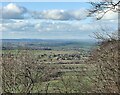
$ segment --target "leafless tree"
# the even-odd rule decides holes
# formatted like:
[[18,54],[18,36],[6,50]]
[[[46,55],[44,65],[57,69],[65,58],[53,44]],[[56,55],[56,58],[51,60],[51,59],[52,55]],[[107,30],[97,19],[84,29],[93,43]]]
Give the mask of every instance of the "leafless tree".
[[2,56],[2,68],[3,66],[2,70],[3,74],[2,72],[2,81],[3,81],[2,83],[3,93],[29,93],[34,92],[34,89],[37,93],[38,92],[42,89],[37,89],[37,86],[40,86],[42,82],[47,81],[45,80],[49,80],[50,73],[51,75],[53,71],[51,67],[48,67],[50,66],[43,63],[40,63],[40,59],[36,58],[33,53],[32,53],[28,50],[21,50],[16,52],[14,50],[14,53],[10,51],[6,52],[8,53],[3,53]]
[[100,20],[107,12],[111,11],[116,12],[120,12],[120,7],[119,9],[120,5],[120,1],[116,1],[118,0],[114,1],[116,0],[101,0],[101,2],[89,2],[92,6],[91,10],[90,8],[89,10],[90,14],[89,12],[90,16],[97,13],[97,14],[101,14],[98,18],[97,16],[97,20]]

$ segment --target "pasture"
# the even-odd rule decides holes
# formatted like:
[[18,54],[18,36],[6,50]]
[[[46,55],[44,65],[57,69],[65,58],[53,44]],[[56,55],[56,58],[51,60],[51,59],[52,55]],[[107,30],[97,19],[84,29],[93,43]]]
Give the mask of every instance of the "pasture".
[[[20,91],[21,87],[26,88],[25,85],[28,85],[28,89],[29,89],[31,93],[39,93],[37,92],[46,93],[47,90],[47,93],[66,93],[85,92],[90,90],[92,85],[92,83],[90,79],[85,72],[87,72],[92,65],[90,65],[86,64],[82,61],[88,57],[84,52],[86,51],[79,52],[75,50],[68,51],[58,50],[3,50],[2,52],[4,72],[5,73],[4,78],[5,87],[3,87],[6,92],[6,88],[9,92],[24,92],[27,90],[21,90]],[[9,87],[8,85],[12,85],[10,81],[7,86],[6,84],[7,84],[7,80],[9,80],[11,74],[14,76],[11,76],[11,80],[15,80],[13,82],[14,85]],[[28,78],[23,77],[26,75],[27,73]],[[18,75],[22,75],[23,76],[18,76]],[[27,81],[25,84],[24,81]],[[91,69],[91,71],[89,73],[93,71]],[[32,81],[34,82],[31,83],[31,80]],[[26,71],[26,74],[25,73],[24,71]],[[4,69],[7,68],[9,69]],[[7,76],[5,75],[8,74]],[[11,69],[12,67],[12,71]]]

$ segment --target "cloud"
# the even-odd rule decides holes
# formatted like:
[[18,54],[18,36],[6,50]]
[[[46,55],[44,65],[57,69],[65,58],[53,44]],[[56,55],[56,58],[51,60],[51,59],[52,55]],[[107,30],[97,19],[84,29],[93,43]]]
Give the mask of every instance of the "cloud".
[[[13,3],[9,3],[9,4],[5,6],[2,8],[0,8],[0,14],[2,14],[0,18],[7,19],[21,19],[26,18],[24,19],[28,18],[27,19],[29,18],[38,19],[55,20],[60,20],[64,21],[71,20],[83,20],[87,18],[88,17],[90,17],[89,12],[87,9],[84,9],[80,8],[82,9],[71,10],[55,9],[48,10],[34,11],[28,9],[24,7],[17,5]],[[117,12],[109,11],[103,16],[103,18],[101,19],[106,20],[117,20],[118,18],[118,14]],[[92,18],[95,19],[97,17],[98,18],[102,16],[104,14],[102,13],[96,13],[94,17]]]
[[12,20],[3,20],[2,27],[2,32],[13,31],[19,32],[20,31],[25,32],[26,31],[30,31],[32,27],[35,27],[27,20],[16,20],[10,19]]
[[27,11],[27,9],[25,8],[12,3],[7,4],[9,5],[3,7],[3,8],[0,9],[0,14],[3,14],[1,15],[3,19],[20,19],[25,18],[23,16]]
[[81,20],[86,18],[89,14],[89,13],[86,9],[72,10],[62,10],[55,9],[51,10],[44,10],[39,12],[37,11],[31,12],[32,17],[38,19],[45,19],[60,20]]
[[51,20],[49,19],[54,20],[81,20],[86,18],[89,14],[89,12],[85,9],[71,10],[67,10],[53,9],[49,10],[35,11],[28,10],[27,8],[20,6],[17,5],[13,3],[9,3],[9,4],[5,6],[2,8],[0,8],[0,13],[1,15],[2,13],[1,18],[6,19],[23,19],[26,13],[28,16],[28,17],[36,19],[47,19]]
[[15,20],[11,19],[13,20],[3,20],[3,22],[0,26],[2,27],[4,33],[5,32],[9,31],[22,32],[33,32],[31,33],[39,32],[43,33],[44,32],[49,32],[47,33],[56,32],[76,32],[74,33],[79,32],[81,33],[85,32],[83,33],[90,32],[101,31],[101,28],[104,28],[104,30],[109,31],[107,30],[111,31],[115,28],[113,27],[117,27],[115,26],[113,26],[113,23],[114,23],[115,24],[114,25],[118,25],[114,22],[113,22],[111,23],[112,22],[104,21],[97,21],[89,23],[82,22],[78,21],[60,21],[56,20],[58,21],[54,20],[39,20],[35,19],[31,20],[27,19],[21,20]]
[[118,12],[109,11],[109,12],[104,15],[103,19],[106,20],[118,20]]
[[[50,39],[48,38],[55,39],[53,38],[60,39],[58,38],[64,39],[68,38],[73,39],[87,38],[91,37],[89,35],[93,36],[93,32],[102,32],[100,33],[107,31],[105,32],[111,33],[109,32],[114,32],[116,29],[117,28],[112,25],[116,25],[115,22],[111,23],[107,21],[98,21],[90,22],[90,23],[73,20],[71,21],[67,20],[69,21],[48,20],[30,19],[19,20],[17,19],[3,19],[4,24],[0,24],[0,26],[2,29],[3,38],[40,38],[38,39],[43,38]],[[105,31],[102,31],[103,30]]]

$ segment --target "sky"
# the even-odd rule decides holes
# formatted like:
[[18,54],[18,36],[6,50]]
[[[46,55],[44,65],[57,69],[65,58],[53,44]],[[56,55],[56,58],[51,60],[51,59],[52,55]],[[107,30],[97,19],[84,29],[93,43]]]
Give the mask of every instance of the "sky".
[[106,32],[110,33],[117,30],[117,24],[118,14],[111,11],[106,14],[101,20],[96,20],[96,17],[100,15],[96,14],[95,16],[89,17],[89,13],[88,9],[92,8],[90,7],[92,6],[88,3],[84,2],[8,2],[6,3],[2,3],[2,5],[0,5],[0,14],[0,33],[2,33],[2,39],[49,39],[92,39],[93,32]]

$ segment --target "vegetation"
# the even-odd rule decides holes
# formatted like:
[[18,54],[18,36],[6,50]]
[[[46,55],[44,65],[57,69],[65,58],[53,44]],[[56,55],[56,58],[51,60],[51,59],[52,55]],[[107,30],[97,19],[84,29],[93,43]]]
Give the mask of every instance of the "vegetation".
[[[59,53],[55,51],[45,54],[44,52],[38,51],[37,52],[29,50],[20,50],[14,51],[9,50],[6,52],[7,51],[3,51],[2,57],[3,61],[3,88],[4,92],[19,93],[26,93],[41,92],[46,93],[46,89],[48,90],[47,92],[56,92],[60,91],[63,93],[65,92],[70,93],[69,91],[75,86],[72,92],[79,92],[80,88],[78,89],[76,85],[77,85],[80,80],[79,80],[82,75],[81,76],[82,71],[87,69],[87,66],[79,61],[82,56],[82,54],[80,55],[79,53],[73,54],[75,52],[67,52],[67,54],[64,52],[60,53],[62,54],[56,54]],[[70,84],[73,82],[73,80],[75,85]],[[81,81],[86,81],[83,79],[81,79]],[[85,86],[87,83],[83,85]],[[86,91],[88,90],[84,90],[82,91]],[[87,77],[86,80],[87,82]],[[66,82],[68,83],[63,83]]]
[[[5,93],[119,93],[119,81],[118,77],[119,73],[118,59],[118,48],[119,40],[115,39],[110,39],[114,37],[111,36],[109,40],[104,41],[100,43],[98,47],[90,52],[82,50],[83,51],[73,50],[69,51],[57,50],[3,50],[2,55],[2,60],[3,72],[2,76],[3,82],[2,88]],[[102,36],[97,37],[103,39],[104,37]]]
[[[116,36],[114,35],[108,35],[109,37],[110,38],[102,42],[101,43],[99,47],[100,48],[98,48],[92,52],[92,55],[88,62],[89,63],[95,64],[95,68],[97,69],[94,69],[95,75],[95,79],[94,79],[96,87],[96,92],[103,93],[120,93],[119,90],[120,92],[119,77],[120,73],[119,62],[119,49],[120,39],[119,41],[116,34]],[[104,36],[98,36],[98,38],[105,39]]]
[[[3,92],[6,93],[116,93],[120,94],[120,84],[119,77],[120,73],[119,60],[119,47],[120,41],[117,36],[117,34],[111,34],[113,35],[107,34],[104,38],[104,36],[98,33],[94,33],[96,38],[101,40],[101,41],[97,47],[90,51],[86,51],[79,49],[68,49],[68,48],[57,50],[59,49],[41,50],[37,49],[37,50],[16,49],[10,50],[7,49],[3,50],[2,55],[2,77],[3,85],[2,83]],[[112,1],[110,0],[106,0],[105,4],[101,2],[99,3],[92,3],[95,9],[91,11],[91,15],[92,14],[96,12],[102,11],[107,8],[112,10],[116,5],[117,7],[120,2],[116,3],[112,3]],[[110,7],[106,7],[106,8],[104,7],[109,5],[113,5]]]

